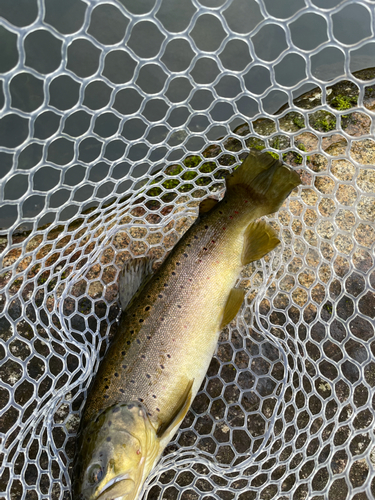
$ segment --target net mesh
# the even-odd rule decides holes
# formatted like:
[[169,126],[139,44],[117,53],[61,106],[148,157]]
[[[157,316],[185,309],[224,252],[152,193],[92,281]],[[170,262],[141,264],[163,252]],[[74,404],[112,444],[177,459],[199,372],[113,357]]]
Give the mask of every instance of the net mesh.
[[0,499],[69,499],[70,471],[76,433],[88,386],[116,329],[119,272],[127,260],[147,254],[161,262],[195,218],[200,201],[209,195],[223,195],[223,175],[243,159],[249,147],[265,148],[299,170],[303,183],[269,221],[281,234],[282,245],[261,261],[245,267],[238,284],[248,292],[239,316],[221,334],[219,344],[202,387],[181,427],[146,484],[146,498],[187,499],[369,499],[375,496],[374,391],[375,380],[374,343],[375,144],[374,139],[375,71],[354,72],[374,65],[374,1],[304,0],[287,1],[203,0],[86,1],[78,0],[3,0],[0,5],[2,112],[0,122],[2,257],[0,306],[1,356],[1,440]]

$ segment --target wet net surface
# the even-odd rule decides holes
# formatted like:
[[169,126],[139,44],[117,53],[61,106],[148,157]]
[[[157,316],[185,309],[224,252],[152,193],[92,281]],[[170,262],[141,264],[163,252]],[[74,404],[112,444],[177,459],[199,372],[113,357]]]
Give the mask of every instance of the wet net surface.
[[374,2],[368,2],[249,2],[233,0],[115,2],[32,0],[0,3],[1,83],[0,147],[2,247],[0,342],[1,414],[0,499],[69,499],[70,471],[76,433],[88,386],[116,329],[119,272],[127,260],[146,255],[162,260],[195,218],[199,202],[209,195],[222,195],[224,173],[240,162],[250,147],[266,148],[300,171],[303,183],[270,221],[281,234],[282,245],[263,260],[245,267],[238,284],[249,292],[239,315],[221,334],[218,348],[202,387],[180,429],[146,486],[146,497],[173,499],[369,499],[375,496],[374,464],[375,307],[374,226],[375,145],[374,141],[375,71],[353,72],[374,65]]

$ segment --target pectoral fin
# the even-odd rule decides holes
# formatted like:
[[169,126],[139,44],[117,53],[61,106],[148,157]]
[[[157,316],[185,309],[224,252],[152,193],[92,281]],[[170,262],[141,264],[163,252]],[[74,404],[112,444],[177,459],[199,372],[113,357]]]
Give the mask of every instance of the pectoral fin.
[[192,388],[194,379],[189,381],[189,382],[184,392],[177,403],[177,404],[171,418],[167,422],[163,422],[159,427],[157,431],[157,437],[161,440],[169,436],[172,436],[178,428],[185,416],[191,404],[192,400]]
[[238,312],[243,302],[245,294],[245,290],[242,289],[232,288],[228,297],[220,327],[221,330],[223,328],[234,319]]
[[274,229],[270,225],[263,221],[250,223],[245,232],[244,239],[244,246],[241,259],[242,259],[242,264],[245,265],[261,258],[276,247],[280,242]]

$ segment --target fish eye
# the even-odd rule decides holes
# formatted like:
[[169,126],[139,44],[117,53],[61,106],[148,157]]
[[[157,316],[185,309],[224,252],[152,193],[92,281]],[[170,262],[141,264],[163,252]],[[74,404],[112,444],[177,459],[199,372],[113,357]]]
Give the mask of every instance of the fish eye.
[[99,482],[102,479],[103,475],[103,471],[102,467],[98,464],[94,464],[90,469],[88,475],[88,479],[91,484],[95,484]]

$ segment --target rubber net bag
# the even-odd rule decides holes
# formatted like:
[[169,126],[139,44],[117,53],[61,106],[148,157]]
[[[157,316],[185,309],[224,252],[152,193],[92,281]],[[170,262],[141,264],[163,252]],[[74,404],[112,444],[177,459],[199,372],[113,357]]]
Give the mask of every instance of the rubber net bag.
[[243,160],[249,148],[265,149],[297,169],[303,182],[269,221],[280,232],[281,246],[262,260],[245,267],[238,284],[248,292],[240,313],[223,332],[204,383],[180,429],[145,486],[145,498],[174,500],[367,499],[375,497],[374,396],[375,375],[374,296],[375,75],[374,2],[369,0],[141,0],[1,0],[0,5],[0,68],[1,72],[0,163],[1,184],[0,364],[0,496],[1,500],[70,499],[70,468],[77,430],[89,383],[115,331],[118,314],[118,274],[127,260],[147,255],[161,262],[196,217],[199,203],[208,196],[223,196],[224,176]]

